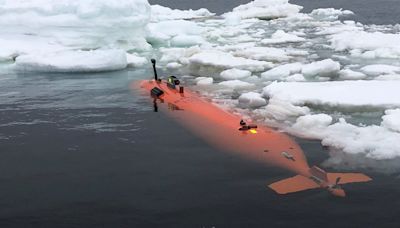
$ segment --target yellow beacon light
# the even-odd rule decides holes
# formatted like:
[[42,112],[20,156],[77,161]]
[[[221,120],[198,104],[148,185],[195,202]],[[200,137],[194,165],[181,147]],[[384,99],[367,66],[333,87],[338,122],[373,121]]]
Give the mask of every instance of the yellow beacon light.
[[253,134],[257,134],[257,131],[254,129],[250,129],[249,132]]

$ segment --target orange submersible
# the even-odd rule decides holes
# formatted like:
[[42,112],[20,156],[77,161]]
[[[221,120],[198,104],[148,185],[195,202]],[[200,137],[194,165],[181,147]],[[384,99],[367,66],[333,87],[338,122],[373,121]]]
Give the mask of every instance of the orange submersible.
[[222,109],[200,97],[197,93],[191,91],[181,86],[179,81],[176,77],[172,76],[165,80],[159,79],[157,75],[155,64],[155,60],[152,59],[154,74],[154,80],[144,80],[140,82],[141,89],[146,91],[153,97],[155,108],[158,108],[157,102],[164,104],[159,106],[163,110],[167,110],[167,114],[211,144],[228,151],[233,152],[245,157],[287,169],[298,175],[268,185],[271,189],[280,194],[286,194],[310,189],[321,188],[325,189],[336,196],[345,197],[345,191],[341,188],[341,184],[356,182],[366,182],[373,179],[361,173],[328,173],[316,166],[310,168],[302,150],[298,144],[287,135],[265,126],[258,126],[252,123],[247,123],[239,116],[230,113]]

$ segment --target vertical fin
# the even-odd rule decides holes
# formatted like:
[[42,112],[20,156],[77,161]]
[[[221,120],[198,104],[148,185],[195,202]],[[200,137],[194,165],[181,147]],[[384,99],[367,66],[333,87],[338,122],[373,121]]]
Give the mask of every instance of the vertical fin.
[[322,180],[324,181],[328,181],[327,173],[323,170],[320,168],[316,166],[313,166],[310,170],[311,175],[317,177],[317,178]]

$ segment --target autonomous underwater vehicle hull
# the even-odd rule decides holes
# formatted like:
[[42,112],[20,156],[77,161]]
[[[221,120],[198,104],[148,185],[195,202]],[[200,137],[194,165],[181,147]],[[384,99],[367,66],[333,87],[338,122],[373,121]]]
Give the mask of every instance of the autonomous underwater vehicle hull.
[[[334,195],[344,197],[345,193],[340,185],[353,182],[366,182],[373,179],[361,173],[328,173],[316,166],[310,167],[301,148],[292,138],[285,134],[265,126],[258,126],[254,124],[247,124],[240,116],[230,113],[203,99],[199,94],[181,86],[176,77],[170,78],[166,81],[158,79],[157,75],[155,71],[155,80],[144,80],[139,83],[142,90],[150,94],[154,101],[155,108],[158,108],[157,104],[161,103],[160,110],[167,110],[166,113],[172,118],[198,135],[211,144],[242,156],[276,166],[289,170],[298,175],[268,185],[271,189],[280,194],[286,194],[310,189],[321,188],[326,189]],[[152,59],[154,70],[155,70],[155,61]]]

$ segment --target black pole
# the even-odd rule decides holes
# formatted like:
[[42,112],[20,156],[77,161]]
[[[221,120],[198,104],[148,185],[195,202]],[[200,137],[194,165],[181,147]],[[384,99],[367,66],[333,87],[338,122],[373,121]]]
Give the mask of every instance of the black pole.
[[156,60],[155,59],[151,59],[151,60],[153,67],[154,74],[154,78],[157,82],[158,78],[156,68]]

